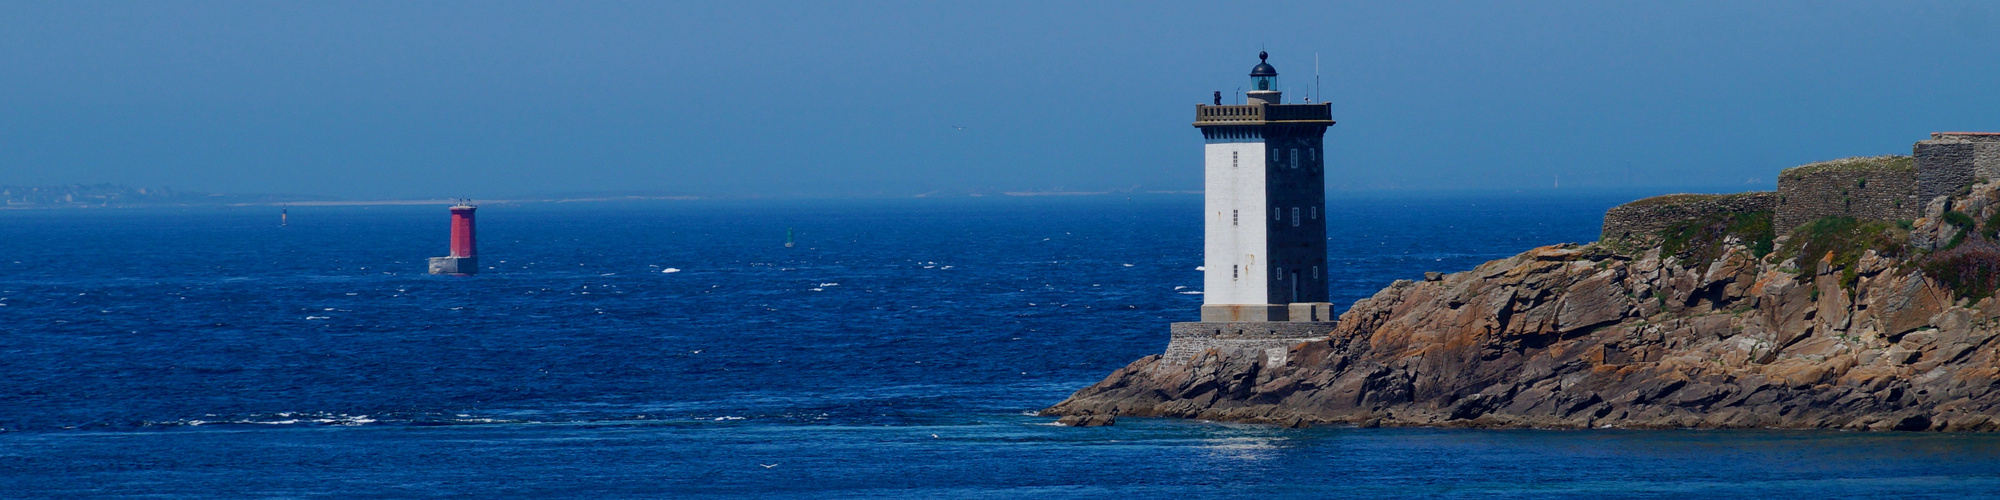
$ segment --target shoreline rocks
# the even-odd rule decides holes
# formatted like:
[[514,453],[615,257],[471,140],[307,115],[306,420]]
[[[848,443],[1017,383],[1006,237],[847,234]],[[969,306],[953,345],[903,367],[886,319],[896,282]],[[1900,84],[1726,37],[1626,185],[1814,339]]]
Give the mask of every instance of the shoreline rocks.
[[2000,262],[1999,227],[1950,222],[1963,219],[2000,223],[2000,184],[1985,184],[1959,199],[1941,199],[1928,205],[1924,218],[1902,225],[1816,225],[1761,245],[1718,229],[1666,256],[1660,243],[1627,252],[1596,244],[1546,246],[1460,272],[1395,283],[1346,310],[1330,339],[1293,345],[1282,364],[1270,365],[1261,357],[1208,349],[1181,363],[1167,363],[1158,355],[1139,359],[1041,413],[1111,424],[1118,416],[1195,418],[1294,426],[1316,425],[1584,428],[1802,428],[1867,430],[2000,431],[2000,304],[1990,294],[1966,296],[1966,275],[1937,279],[1941,263]]

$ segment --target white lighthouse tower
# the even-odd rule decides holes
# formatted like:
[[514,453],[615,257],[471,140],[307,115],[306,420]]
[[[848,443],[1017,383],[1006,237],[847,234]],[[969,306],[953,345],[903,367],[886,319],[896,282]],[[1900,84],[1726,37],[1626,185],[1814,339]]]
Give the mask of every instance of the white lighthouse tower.
[[1214,105],[1198,105],[1195,124],[1205,139],[1205,178],[1204,303],[1201,309],[1201,322],[1331,322],[1327,284],[1323,136],[1331,121],[1329,104],[1284,104],[1276,85],[1277,71],[1267,62],[1268,54],[1259,52],[1260,62],[1250,72],[1253,90],[1246,94],[1247,105],[1221,105],[1219,93]]

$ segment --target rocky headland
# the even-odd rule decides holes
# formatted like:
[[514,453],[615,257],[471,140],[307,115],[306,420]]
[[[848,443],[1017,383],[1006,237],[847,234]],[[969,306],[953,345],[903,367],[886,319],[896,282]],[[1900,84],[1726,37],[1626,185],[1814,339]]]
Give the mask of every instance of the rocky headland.
[[[1784,209],[1784,190],[1745,203],[1742,196],[1677,195],[1634,202],[1621,210],[1667,205],[1671,219],[1608,228],[1599,243],[1551,245],[1452,274],[1428,273],[1422,281],[1398,281],[1345,311],[1330,338],[1295,344],[1280,357],[1253,350],[1209,349],[1186,359],[1145,356],[1042,412],[1074,425],[1106,425],[1120,416],[1193,418],[1292,425],[1436,426],[1574,428],[1805,428],[1873,430],[2000,431],[2000,298],[2000,183],[1982,183],[1912,206],[1883,195],[1879,212],[1905,212],[1916,218],[1819,217],[1795,228],[1773,228]],[[1881,157],[1868,160],[1906,173],[1909,157]],[[1848,177],[1854,171],[1831,161],[1815,168]],[[1840,193],[1863,188],[1840,176]]]

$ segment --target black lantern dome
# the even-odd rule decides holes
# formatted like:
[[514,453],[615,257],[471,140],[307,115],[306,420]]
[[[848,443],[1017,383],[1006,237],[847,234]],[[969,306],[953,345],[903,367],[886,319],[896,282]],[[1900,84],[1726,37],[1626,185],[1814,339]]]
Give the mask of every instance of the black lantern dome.
[[1274,67],[1265,62],[1268,58],[1268,53],[1260,51],[1259,55],[1260,63],[1254,67],[1249,76],[1256,77],[1274,77],[1279,75]]
[[1268,53],[1261,51],[1259,52],[1260,63],[1252,69],[1251,73],[1253,88],[1257,91],[1271,91],[1275,90],[1274,81],[1278,74],[1274,67],[1270,65],[1266,61],[1268,57]]

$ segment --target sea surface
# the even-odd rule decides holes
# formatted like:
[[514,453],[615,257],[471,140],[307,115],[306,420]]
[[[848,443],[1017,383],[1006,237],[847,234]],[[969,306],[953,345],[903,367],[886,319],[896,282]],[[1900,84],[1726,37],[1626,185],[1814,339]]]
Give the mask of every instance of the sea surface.
[[[1939,498],[1995,495],[2000,489],[2000,440],[1988,435],[1777,431],[1576,431],[1316,428],[1302,430],[1185,420],[1122,419],[1112,428],[1065,428],[1032,413],[1167,343],[1167,322],[1194,320],[1200,299],[1200,202],[1197,196],[951,199],[947,200],[486,204],[477,215],[483,274],[468,277],[426,276],[424,258],[445,253],[449,221],[443,206],[290,207],[290,225],[279,227],[278,208],[0,210],[0,497],[525,497],[638,498],[1557,497]],[[1542,193],[1334,196],[1328,207],[1334,299],[1342,308],[1395,280],[1464,269],[1540,245],[1594,240],[1603,210],[1635,195]]]

